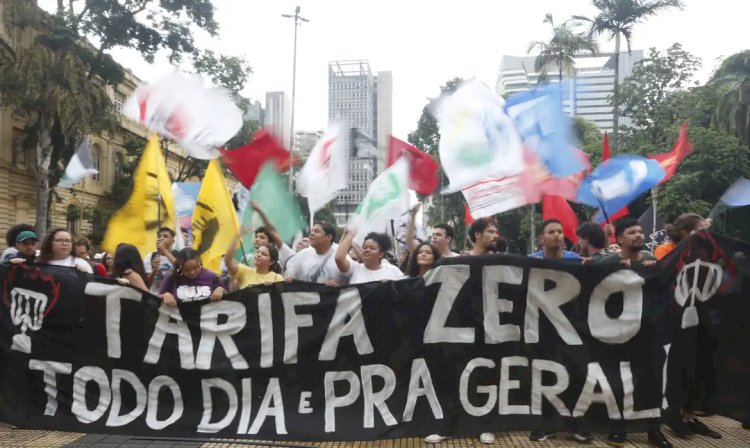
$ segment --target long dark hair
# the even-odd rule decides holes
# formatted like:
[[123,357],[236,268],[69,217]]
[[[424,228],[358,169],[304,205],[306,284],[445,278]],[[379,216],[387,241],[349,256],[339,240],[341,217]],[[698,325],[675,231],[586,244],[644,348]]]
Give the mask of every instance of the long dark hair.
[[269,266],[269,271],[279,274],[281,273],[281,267],[279,261],[279,254],[278,250],[274,244],[261,244],[257,250],[260,250],[261,247],[265,247],[269,250],[269,254],[271,259],[271,263]]
[[438,263],[441,257],[441,255],[437,250],[432,244],[427,242],[423,242],[416,247],[410,257],[409,260],[406,271],[406,275],[410,277],[419,277],[419,266],[417,262],[418,253],[423,246],[429,246],[432,252],[433,256],[433,264],[430,268]]
[[[63,228],[52,228],[47,234],[44,238],[40,247],[40,252],[38,260],[39,261],[44,263],[52,260],[52,249],[53,241],[57,233],[62,232],[70,233],[67,229]],[[71,241],[71,255],[73,255],[73,247]],[[72,234],[71,237],[72,240]]]
[[132,270],[141,276],[145,282],[146,275],[143,263],[138,249],[133,245],[125,243],[120,243],[117,247],[114,256],[114,267],[112,273],[112,277],[122,277],[127,270]]
[[197,260],[200,264],[201,260],[201,255],[194,249],[187,247],[182,249],[175,254],[175,259],[174,274],[181,275],[182,267],[184,263],[189,260]]

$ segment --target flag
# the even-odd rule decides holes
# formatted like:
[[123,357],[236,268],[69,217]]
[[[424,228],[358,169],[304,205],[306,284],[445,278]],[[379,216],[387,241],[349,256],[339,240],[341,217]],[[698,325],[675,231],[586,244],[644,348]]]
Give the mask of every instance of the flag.
[[239,182],[244,186],[249,189],[252,185],[260,169],[266,161],[272,160],[280,170],[288,167],[290,154],[272,134],[268,130],[264,128],[255,133],[252,141],[246,145],[232,150],[220,149],[225,164]]
[[564,236],[574,242],[577,240],[576,231],[579,223],[577,216],[566,199],[556,195],[544,195],[542,198],[542,217],[543,221],[550,219],[557,219],[562,223]]
[[63,176],[58,185],[59,187],[70,188],[88,176],[96,174],[99,172],[94,166],[90,157],[90,139],[87,135],[71,158],[66,168]]
[[496,215],[538,201],[538,195],[533,197],[529,196],[529,189],[523,174],[481,181],[462,190],[463,195],[470,210],[471,216],[476,219]]
[[474,221],[474,219],[472,215],[469,207],[467,203],[464,203],[464,210],[465,224],[467,227],[471,225]]
[[158,138],[152,134],[149,139],[134,174],[133,181],[133,190],[126,204],[111,217],[101,246],[106,252],[114,253],[118,243],[128,243],[137,247],[142,256],[155,251],[159,226],[175,229],[176,220],[175,207],[169,177],[160,147]]
[[390,136],[387,158],[387,166],[393,165],[399,157],[406,156],[409,158],[410,172],[410,188],[420,194],[425,195],[430,195],[437,189],[438,183],[438,165],[436,161],[423,151],[397,138]]
[[227,248],[239,232],[239,224],[221,168],[218,161],[214,159],[209,164],[203,179],[193,215],[192,222],[193,248],[200,254],[203,267],[220,275],[221,259]]
[[359,205],[350,222],[351,227],[358,229],[354,240],[361,242],[366,234],[370,232],[384,232],[392,219],[397,219],[404,213],[409,211],[410,198],[408,186],[409,182],[409,166],[407,158],[402,158],[373,180],[364,199]]
[[722,203],[729,207],[740,207],[750,205],[750,180],[743,177],[740,177],[727,189],[720,199]]
[[[249,193],[249,202],[255,201],[265,213],[278,232],[283,241],[290,241],[296,233],[306,226],[296,201],[290,194],[286,183],[276,170],[273,163],[267,162],[261,169]],[[251,230],[243,236],[243,243],[245,251],[249,252],[253,251],[254,237],[253,231],[262,224],[259,215],[248,205],[242,218],[242,224],[243,232]]]
[[564,113],[562,108],[561,85],[540,87],[513,95],[505,101],[505,110],[517,129],[527,147],[537,154],[551,176],[556,177],[566,177],[574,175],[584,170],[585,166],[580,157],[576,156],[570,120]]
[[687,136],[687,132],[688,128],[686,124],[683,124],[680,129],[678,139],[670,152],[666,153],[648,155],[648,158],[658,161],[666,173],[664,178],[661,183],[665,182],[673,176],[676,172],[677,168],[682,160],[692,152],[693,148],[692,144]]
[[377,149],[373,141],[358,128],[350,128],[350,158],[364,158],[371,159],[377,157]]
[[626,155],[614,157],[598,166],[593,172],[584,179],[579,187],[576,201],[594,207],[599,207],[605,214],[610,215],[626,206],[640,195],[660,182],[665,175],[665,171],[658,162],[640,156]]
[[461,190],[482,181],[516,175],[525,170],[522,142],[511,119],[505,112],[502,98],[498,97],[479,81],[474,80],[463,83],[452,95],[440,99],[434,112],[438,122],[440,134],[439,153],[442,168],[450,181],[450,185],[442,193],[449,193]]
[[668,238],[664,223],[661,217],[657,215],[654,221],[654,209],[652,203],[648,208],[638,219],[638,222],[643,230],[645,242],[644,244],[649,251],[653,253],[654,249],[661,244],[667,241]]
[[198,76],[175,72],[164,77],[153,83],[139,85],[123,107],[123,114],[154,132],[177,141],[186,149],[191,157],[202,159],[211,159],[219,156],[214,148],[222,145],[234,136],[242,128],[242,113],[225,89],[206,88]]
[[611,152],[609,144],[608,135],[606,131],[605,134],[603,138],[602,149],[602,162],[603,162],[610,159],[611,157]]
[[347,187],[347,159],[345,137],[343,126],[334,123],[317,142],[304,166],[298,174],[296,180],[296,189],[299,194],[307,198],[311,217],[329,202],[336,197],[338,191]]

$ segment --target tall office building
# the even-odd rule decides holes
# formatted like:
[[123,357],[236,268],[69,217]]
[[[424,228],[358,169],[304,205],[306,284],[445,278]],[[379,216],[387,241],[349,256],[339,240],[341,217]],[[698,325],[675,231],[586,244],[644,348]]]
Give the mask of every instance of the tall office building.
[[317,142],[323,135],[323,131],[295,131],[295,140],[294,155],[306,159],[309,155]]
[[[613,94],[615,74],[614,67],[615,53],[594,55],[581,55],[575,57],[575,82],[570,82],[566,89],[563,103],[565,111],[568,115],[581,117],[597,124],[601,130],[611,132],[613,128],[613,109],[608,98]],[[519,57],[513,56],[502,56],[496,90],[499,95],[504,96],[527,90],[537,85],[541,73],[534,70],[536,56]],[[619,54],[619,76],[620,82],[630,75],[636,63],[643,59],[643,50],[634,50],[629,54],[625,52]],[[558,67],[549,65],[546,69],[548,81],[552,84],[558,83]],[[621,116],[619,125],[629,125],[629,119]],[[562,81],[567,82],[570,78],[564,77]]]
[[289,145],[291,136],[291,104],[288,95],[284,91],[266,92],[266,102],[264,114],[264,126],[270,130],[283,144],[286,148]]
[[347,129],[356,128],[378,147],[376,158],[354,158],[351,154],[348,163],[348,187],[339,193],[335,203],[334,212],[338,226],[344,226],[349,217],[364,198],[368,187],[378,172],[379,166],[384,166],[387,137],[391,131],[391,101],[392,81],[391,72],[383,72],[373,75],[368,60],[345,60],[329,62],[329,93],[328,116],[330,122],[338,121]]

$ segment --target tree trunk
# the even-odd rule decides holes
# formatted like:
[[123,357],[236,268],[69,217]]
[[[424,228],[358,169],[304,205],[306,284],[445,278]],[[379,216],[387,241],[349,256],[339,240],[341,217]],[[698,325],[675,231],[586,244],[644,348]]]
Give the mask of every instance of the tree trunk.
[[37,191],[36,214],[35,226],[37,234],[41,236],[47,234],[49,219],[50,197],[49,171],[52,151],[52,143],[51,134],[47,120],[43,118],[40,121],[40,129],[38,132],[38,140],[36,150],[36,175]]
[[619,112],[619,70],[620,62],[619,58],[620,54],[620,35],[618,32],[615,37],[615,62],[614,67],[615,73],[612,104],[613,106],[613,128],[611,144],[611,151],[613,156],[617,152],[618,148]]

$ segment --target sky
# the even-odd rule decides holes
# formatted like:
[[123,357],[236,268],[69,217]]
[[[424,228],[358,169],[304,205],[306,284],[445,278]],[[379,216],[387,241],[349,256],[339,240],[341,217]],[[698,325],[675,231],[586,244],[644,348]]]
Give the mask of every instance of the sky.
[[[295,130],[321,130],[327,123],[328,61],[367,58],[373,71],[391,71],[393,78],[393,135],[404,139],[414,129],[427,99],[438,95],[440,86],[453,77],[476,78],[494,89],[502,55],[525,56],[530,41],[550,39],[552,29],[542,21],[549,11],[559,24],[574,14],[592,16],[597,12],[589,0],[463,0],[459,2],[434,0],[294,0],[255,1],[245,0],[214,0],[220,36],[214,39],[199,31],[196,38],[199,46],[226,54],[245,57],[254,69],[243,95],[265,102],[265,92],[281,90],[291,92],[294,26],[291,19],[282,18],[280,14],[293,14],[296,6],[300,6],[302,16],[310,20],[298,29]],[[632,49],[665,49],[675,42],[703,60],[703,66],[695,79],[704,83],[722,58],[750,47],[750,42],[742,40],[750,12],[750,2],[743,0],[684,0],[684,10],[668,10],[635,27]],[[147,64],[135,50],[114,49],[112,55],[144,81],[153,81],[173,70],[162,53],[154,64]],[[599,38],[600,51],[612,51],[615,43]],[[53,10],[56,0],[38,0],[42,7]]]

